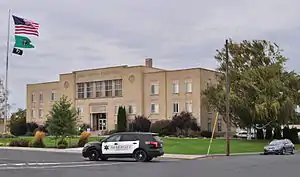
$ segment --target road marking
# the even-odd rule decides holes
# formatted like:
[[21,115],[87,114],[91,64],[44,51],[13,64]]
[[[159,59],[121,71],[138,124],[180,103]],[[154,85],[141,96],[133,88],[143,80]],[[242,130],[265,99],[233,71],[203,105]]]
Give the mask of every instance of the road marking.
[[51,165],[58,165],[73,164],[78,164],[95,163],[90,161],[84,162],[86,161],[82,161],[80,162],[52,162],[54,163],[50,162],[42,162],[30,163],[24,162],[26,163],[10,163],[0,164],[0,168],[2,166],[36,166]]
[[14,170],[31,169],[46,169],[63,168],[70,168],[85,167],[102,166],[109,166],[123,164],[127,164],[125,163],[129,164],[126,162],[117,162],[115,163],[105,163],[95,164],[97,163],[91,164],[82,164],[66,165],[50,166],[27,166],[11,167],[0,167],[0,170]]

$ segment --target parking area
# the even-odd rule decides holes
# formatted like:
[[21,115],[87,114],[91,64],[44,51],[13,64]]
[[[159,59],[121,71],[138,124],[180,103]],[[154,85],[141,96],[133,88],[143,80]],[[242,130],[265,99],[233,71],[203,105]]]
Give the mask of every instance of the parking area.
[[43,152],[8,150],[0,150],[0,176],[12,177],[21,176],[39,177],[37,176],[51,177],[98,176],[114,177],[116,176],[129,177],[136,176],[151,177],[155,176],[164,177],[179,177],[188,175],[190,177],[200,177],[198,176],[213,177],[217,176],[228,177],[237,176],[242,177],[265,176],[279,177],[286,176],[298,176],[298,170],[300,162],[300,154],[296,153],[295,155],[264,155],[242,156],[220,157],[195,160],[157,159],[152,162],[142,163],[138,163],[130,159],[125,159],[91,162],[84,159],[78,154]]

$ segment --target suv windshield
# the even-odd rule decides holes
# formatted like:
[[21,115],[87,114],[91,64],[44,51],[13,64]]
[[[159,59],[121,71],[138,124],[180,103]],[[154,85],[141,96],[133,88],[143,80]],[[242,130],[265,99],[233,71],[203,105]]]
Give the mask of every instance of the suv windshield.
[[279,141],[274,141],[269,144],[271,145],[280,145],[282,143]]

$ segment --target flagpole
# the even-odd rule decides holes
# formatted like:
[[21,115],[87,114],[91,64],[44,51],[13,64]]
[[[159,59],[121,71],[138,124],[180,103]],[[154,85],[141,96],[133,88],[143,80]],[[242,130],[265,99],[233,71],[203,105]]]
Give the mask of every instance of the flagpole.
[[9,57],[10,41],[10,23],[11,13],[11,9],[9,9],[8,21],[8,25],[7,42],[6,65],[5,82],[5,109],[4,126],[4,133],[8,130],[6,130],[8,115],[8,67]]

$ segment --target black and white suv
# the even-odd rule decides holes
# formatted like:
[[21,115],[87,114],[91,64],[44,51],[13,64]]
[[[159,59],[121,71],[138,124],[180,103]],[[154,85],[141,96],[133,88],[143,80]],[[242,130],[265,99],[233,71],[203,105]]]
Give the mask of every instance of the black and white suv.
[[93,161],[102,160],[106,160],[109,158],[133,158],[139,162],[145,162],[150,161],[154,158],[164,155],[163,146],[163,142],[156,133],[142,132],[122,132],[113,134],[106,138],[100,141],[86,143],[82,151],[82,155],[84,158],[88,158]]

